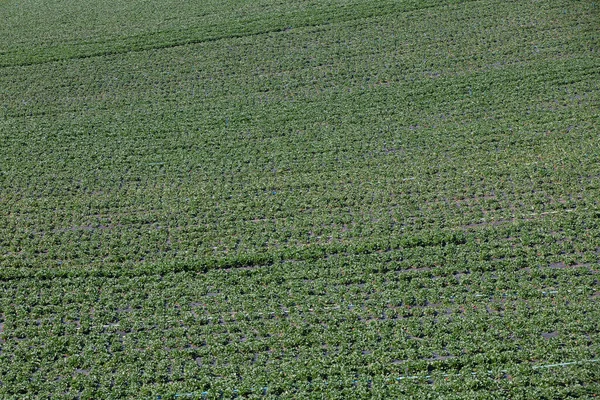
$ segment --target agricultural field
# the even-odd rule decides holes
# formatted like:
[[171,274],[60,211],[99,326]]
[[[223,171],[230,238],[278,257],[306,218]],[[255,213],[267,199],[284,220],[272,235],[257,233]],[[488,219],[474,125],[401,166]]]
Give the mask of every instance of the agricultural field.
[[0,399],[132,399],[331,398],[566,399],[600,397],[600,2],[588,0],[212,0],[181,2],[170,0],[2,0],[0,8]]

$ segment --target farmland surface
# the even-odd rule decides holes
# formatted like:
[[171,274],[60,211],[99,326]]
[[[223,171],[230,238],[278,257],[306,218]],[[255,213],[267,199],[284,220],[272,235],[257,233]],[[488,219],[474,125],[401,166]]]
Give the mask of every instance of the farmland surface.
[[0,5],[0,399],[216,398],[493,398],[546,399],[591,398],[600,394],[600,3],[586,0],[212,0],[194,1],[152,0],[1,0]]

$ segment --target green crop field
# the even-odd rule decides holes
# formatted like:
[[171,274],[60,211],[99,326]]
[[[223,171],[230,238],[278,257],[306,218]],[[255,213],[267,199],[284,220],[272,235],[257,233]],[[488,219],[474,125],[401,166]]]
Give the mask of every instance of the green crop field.
[[0,399],[229,399],[233,398],[528,399],[592,398],[600,395],[600,5],[590,0],[216,0],[190,1],[156,0],[0,0]]

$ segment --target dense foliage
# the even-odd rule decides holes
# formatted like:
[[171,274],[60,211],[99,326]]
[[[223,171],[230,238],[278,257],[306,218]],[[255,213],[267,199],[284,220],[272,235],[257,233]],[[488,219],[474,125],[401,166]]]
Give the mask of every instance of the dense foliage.
[[598,281],[600,254],[600,67],[598,27],[600,8],[594,1],[343,0],[121,1],[5,0],[0,7],[0,398],[268,398],[587,398],[600,394],[600,288]]

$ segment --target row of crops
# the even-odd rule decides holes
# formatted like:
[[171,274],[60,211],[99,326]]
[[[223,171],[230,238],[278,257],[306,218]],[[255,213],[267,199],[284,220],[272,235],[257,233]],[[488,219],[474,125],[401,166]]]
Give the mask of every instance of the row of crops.
[[375,1],[359,0],[157,2],[7,0],[0,7],[0,129],[0,398],[412,398],[588,398],[600,393],[599,333],[600,187],[598,5],[591,1]]

